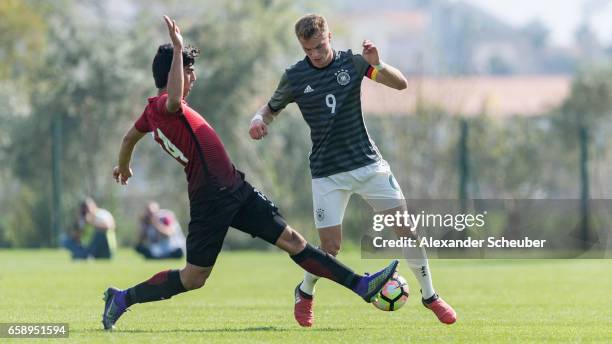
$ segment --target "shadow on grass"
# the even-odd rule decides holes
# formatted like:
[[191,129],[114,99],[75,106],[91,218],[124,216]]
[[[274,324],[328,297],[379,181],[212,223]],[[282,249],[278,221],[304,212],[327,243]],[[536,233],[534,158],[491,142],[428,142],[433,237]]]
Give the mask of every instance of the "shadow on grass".
[[[291,332],[302,331],[303,329],[299,327],[291,328],[287,328],[271,326],[262,326],[258,327],[232,328],[195,329],[148,329],[150,330],[142,329],[130,329],[109,331],[109,333],[237,333],[260,332]],[[315,328],[309,329],[310,331],[335,332],[348,331],[344,328],[338,328],[325,327],[321,328]],[[88,331],[90,330],[80,331],[76,330],[70,332],[105,332],[101,328],[100,330]]]

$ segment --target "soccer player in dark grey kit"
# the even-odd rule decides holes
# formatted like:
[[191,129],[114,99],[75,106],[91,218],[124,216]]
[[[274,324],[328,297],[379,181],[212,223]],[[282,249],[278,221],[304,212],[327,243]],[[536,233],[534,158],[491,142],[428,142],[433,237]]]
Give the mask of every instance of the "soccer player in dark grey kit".
[[286,224],[275,205],[245,180],[243,175],[233,165],[220,139],[210,124],[184,101],[196,79],[193,63],[199,52],[196,48],[183,47],[183,39],[175,22],[164,16],[172,43],[160,46],[153,62],[153,74],[159,94],[148,99],[148,104],[142,114],[125,136],[121,144],[118,164],[112,172],[116,182],[126,185],[132,174],[130,162],[134,146],[147,132],[151,132],[162,148],[183,166],[187,176],[191,218],[187,240],[187,263],[183,269],[163,271],[156,274],[148,280],[124,290],[109,287],[104,294],[105,305],[102,322],[105,329],[112,329],[119,318],[132,304],[168,299],[177,294],[202,287],[212,271],[226,234],[230,226],[252,235],[259,237],[289,253],[292,260],[306,270],[334,281],[350,289],[369,303],[397,269],[398,260],[394,260],[387,267],[372,275],[358,275],[328,254],[309,245],[300,234]]
[[[335,256],[341,248],[341,224],[348,201],[352,193],[360,194],[378,212],[390,214],[406,210],[403,194],[388,165],[367,133],[361,110],[361,82],[365,76],[383,85],[400,90],[406,88],[408,82],[399,70],[382,62],[376,46],[368,40],[363,42],[363,51],[361,55],[346,51],[336,51],[330,46],[331,35],[326,20],[320,15],[312,14],[301,17],[295,24],[295,33],[306,55],[304,59],[285,70],[274,94],[268,102],[259,109],[251,121],[249,132],[253,139],[261,139],[269,133],[267,127],[288,103],[296,102],[311,131],[312,147],[310,157],[314,217],[323,250]],[[423,248],[404,248],[404,255],[413,273],[419,282],[425,307],[433,311],[441,322],[452,325],[456,320],[456,312],[436,294],[433,287],[426,254]],[[304,279],[295,289],[296,302],[294,312],[295,318],[301,326],[311,327],[314,321],[313,304],[314,287],[319,276],[306,272]]]

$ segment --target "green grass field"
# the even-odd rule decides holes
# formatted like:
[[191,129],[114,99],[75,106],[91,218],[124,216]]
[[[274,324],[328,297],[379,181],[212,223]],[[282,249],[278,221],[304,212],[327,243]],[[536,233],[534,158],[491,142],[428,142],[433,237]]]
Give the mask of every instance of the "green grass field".
[[[146,262],[129,251],[124,251],[112,262],[71,262],[66,252],[43,250],[0,250],[0,322],[67,322],[70,326],[70,339],[53,339],[58,342],[108,343],[125,343],[250,342],[314,343],[323,342],[444,342],[489,343],[510,342],[612,342],[612,260],[431,260],[432,270],[437,291],[455,307],[459,315],[459,321],[452,326],[440,325],[431,312],[421,306],[415,279],[401,262],[400,273],[406,277],[411,287],[411,297],[407,305],[399,311],[387,313],[378,310],[331,282],[323,281],[317,285],[316,320],[314,328],[302,329],[292,320],[293,289],[303,273],[283,253],[223,252],[205,288],[159,302],[136,305],[120,319],[114,332],[103,332],[100,321],[103,306],[102,293],[109,284],[124,288],[146,279],[160,270],[180,267],[181,261]],[[345,254],[340,258],[360,272],[383,266],[387,262],[379,260],[362,260],[356,255]],[[10,341],[24,343],[23,338]]]

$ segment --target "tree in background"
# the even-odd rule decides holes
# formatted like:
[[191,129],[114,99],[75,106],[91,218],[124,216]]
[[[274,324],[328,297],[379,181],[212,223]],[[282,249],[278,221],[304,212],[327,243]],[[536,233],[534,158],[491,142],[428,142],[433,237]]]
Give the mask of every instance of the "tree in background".
[[19,91],[29,96],[29,103],[23,104],[31,109],[29,113],[14,121],[11,126],[8,143],[5,147],[6,160],[10,168],[12,184],[17,184],[10,204],[3,237],[14,245],[27,246],[47,245],[54,240],[51,235],[51,148],[53,144],[51,132],[53,119],[57,119],[63,128],[61,139],[64,192],[62,198],[69,209],[86,195],[103,196],[106,187],[111,181],[108,175],[108,158],[121,134],[117,130],[121,117],[133,109],[130,99],[140,90],[134,86],[139,72],[133,68],[130,56],[134,55],[133,46],[129,41],[116,38],[124,36],[122,31],[107,25],[108,14],[100,7],[97,21],[88,20],[71,1],[55,2],[45,8],[45,49],[36,55],[43,62],[32,67],[25,73],[31,87]]

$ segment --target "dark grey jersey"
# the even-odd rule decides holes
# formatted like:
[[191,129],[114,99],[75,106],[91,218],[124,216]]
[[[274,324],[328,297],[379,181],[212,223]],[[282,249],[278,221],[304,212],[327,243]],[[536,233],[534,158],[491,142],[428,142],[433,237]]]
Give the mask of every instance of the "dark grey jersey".
[[348,171],[371,164],[381,159],[379,152],[367,132],[361,111],[361,83],[370,66],[361,55],[355,55],[349,50],[335,52],[331,64],[323,68],[314,67],[307,58],[288,68],[283,76],[275,93],[268,105],[273,112],[279,111],[291,102],[296,102],[311,131],[312,147],[310,157],[310,166],[313,179]]

